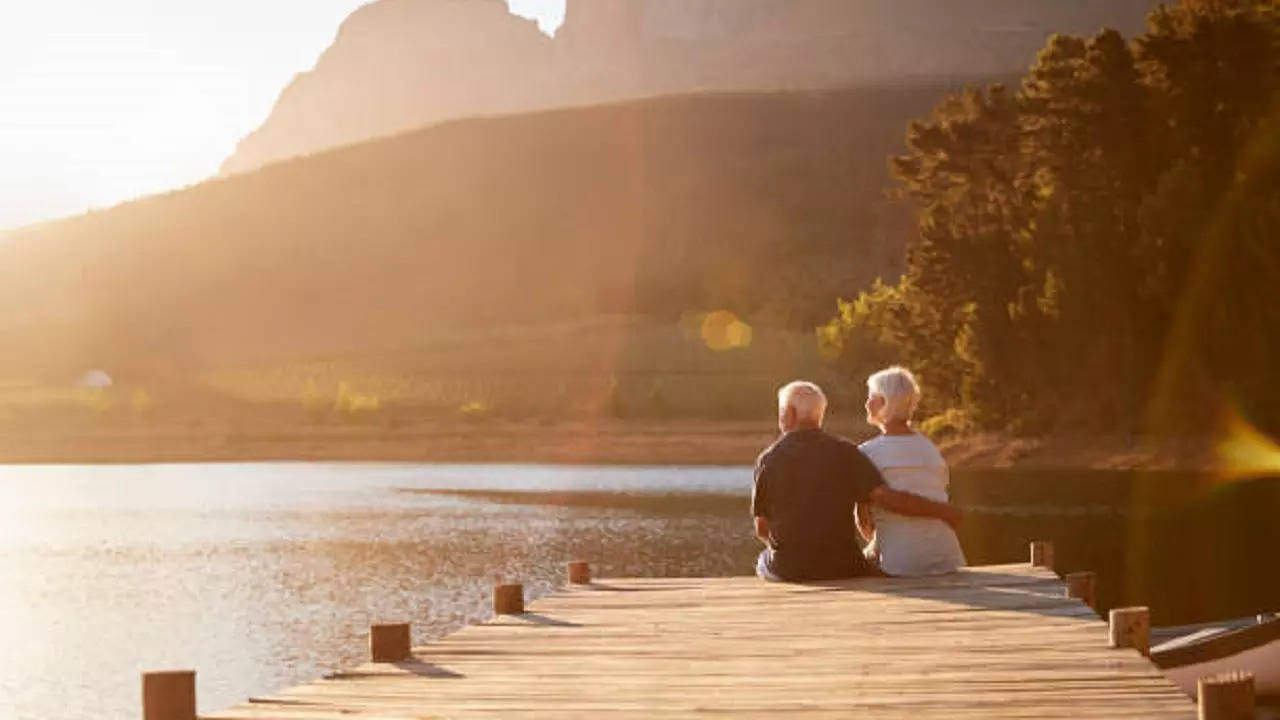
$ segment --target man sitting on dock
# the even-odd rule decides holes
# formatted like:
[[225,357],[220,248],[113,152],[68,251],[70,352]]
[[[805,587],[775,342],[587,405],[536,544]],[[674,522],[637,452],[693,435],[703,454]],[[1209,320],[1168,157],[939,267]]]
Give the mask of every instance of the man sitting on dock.
[[900,515],[938,518],[956,527],[962,519],[958,508],[887,487],[873,463],[851,442],[822,430],[828,400],[820,388],[811,382],[795,381],[781,388],[778,393],[780,438],[759,456],[756,464],[752,503],[756,535],[767,545],[757,559],[757,574],[766,580],[796,582],[827,580],[881,574],[858,550],[855,506],[868,501]]

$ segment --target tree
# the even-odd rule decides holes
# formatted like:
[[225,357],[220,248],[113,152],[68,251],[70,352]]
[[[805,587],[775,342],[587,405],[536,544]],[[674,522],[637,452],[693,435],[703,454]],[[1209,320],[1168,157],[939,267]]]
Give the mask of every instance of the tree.
[[840,314],[819,331],[828,346],[875,348],[871,355],[915,364],[950,389],[949,398],[984,425],[1032,429],[1095,421],[1139,427],[1144,419],[1203,418],[1195,411],[1211,398],[1236,397],[1257,420],[1280,424],[1280,390],[1267,378],[1280,350],[1280,12],[1273,1],[1203,0],[1160,9],[1152,15],[1148,32],[1132,44],[1112,30],[1092,38],[1052,37],[1015,93],[999,86],[949,96],[907,132],[908,153],[890,163],[904,193],[918,206],[919,233],[910,243],[907,272],[896,286],[882,285],[839,307]]

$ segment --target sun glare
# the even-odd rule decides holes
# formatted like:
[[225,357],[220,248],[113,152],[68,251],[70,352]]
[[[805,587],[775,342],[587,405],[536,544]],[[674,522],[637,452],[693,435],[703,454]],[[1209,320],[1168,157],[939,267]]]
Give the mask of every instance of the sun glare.
[[[123,0],[95,3],[72,0],[43,0],[6,9],[0,27],[0,229],[77,213],[192,184],[212,176],[241,139],[265,119],[280,92],[295,74],[309,70],[333,39],[344,18],[369,0],[298,0],[261,3],[256,0],[226,0],[215,3],[174,3],[157,0]],[[509,0],[512,13],[535,19],[549,35],[563,22],[565,0]]]
[[1280,476],[1280,443],[1253,426],[1233,410],[1228,416],[1223,435],[1216,447],[1219,473],[1227,478],[1270,476]]

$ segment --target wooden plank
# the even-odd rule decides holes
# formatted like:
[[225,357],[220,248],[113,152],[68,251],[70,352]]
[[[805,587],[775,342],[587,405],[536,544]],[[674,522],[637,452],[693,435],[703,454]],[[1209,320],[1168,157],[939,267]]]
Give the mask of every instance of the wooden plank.
[[1108,650],[1106,624],[1078,600],[1065,598],[1065,585],[1047,570],[1013,565],[978,568],[938,578],[870,579],[810,585],[767,584],[752,578],[604,580],[568,588],[530,606],[528,614],[499,617],[415,650],[413,661],[391,664],[366,664],[211,715],[206,720],[337,720],[399,720],[430,718],[673,718],[707,716],[836,718],[855,714],[869,718],[1187,718],[1195,716],[1194,705],[1137,652]]

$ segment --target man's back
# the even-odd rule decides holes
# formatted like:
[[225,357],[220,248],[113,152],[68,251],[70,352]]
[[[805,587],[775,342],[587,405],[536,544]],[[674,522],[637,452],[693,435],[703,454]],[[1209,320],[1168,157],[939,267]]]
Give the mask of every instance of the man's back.
[[767,517],[769,526],[771,551],[768,569],[780,578],[793,581],[829,579],[870,574],[875,572],[858,551],[854,510],[856,503],[868,501],[870,493],[883,482],[872,464],[853,444],[817,429],[805,429],[787,433],[762,454],[757,462],[752,508],[753,515]]

